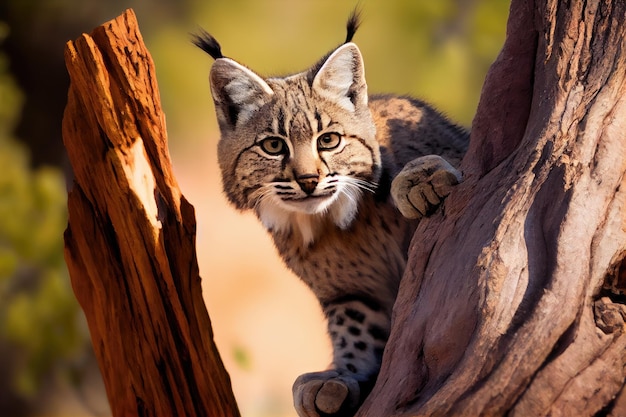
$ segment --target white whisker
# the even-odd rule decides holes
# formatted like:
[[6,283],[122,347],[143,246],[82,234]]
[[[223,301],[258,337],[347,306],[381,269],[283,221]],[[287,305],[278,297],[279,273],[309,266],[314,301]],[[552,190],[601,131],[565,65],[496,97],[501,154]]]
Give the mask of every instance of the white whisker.
[[378,186],[378,183],[368,181],[361,179],[342,175],[337,177],[340,183],[352,186],[368,192],[375,193]]
[[259,206],[266,200],[270,198],[274,195],[274,191],[270,184],[261,187],[252,194],[251,200],[254,200],[254,207],[253,205],[254,210],[258,210]]
[[347,182],[345,184],[346,186],[342,188],[341,192],[349,199],[352,204],[356,205],[358,202],[361,193],[359,188],[354,185],[354,184]]

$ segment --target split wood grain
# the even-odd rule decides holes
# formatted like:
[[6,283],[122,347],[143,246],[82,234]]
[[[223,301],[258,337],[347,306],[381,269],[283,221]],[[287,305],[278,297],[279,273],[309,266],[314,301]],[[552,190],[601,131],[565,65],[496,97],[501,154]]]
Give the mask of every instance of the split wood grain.
[[165,118],[161,108],[153,61],[143,42],[134,13],[128,10],[119,17],[67,44],[65,56],[71,82],[63,123],[63,138],[74,173],[74,182],[68,197],[69,222],[65,235],[65,256],[75,294],[85,313],[95,351],[102,373],[113,416],[239,416],[228,376],[213,340],[210,320],[203,301],[195,247],[196,222],[193,207],[183,196],[175,180],[168,151]]

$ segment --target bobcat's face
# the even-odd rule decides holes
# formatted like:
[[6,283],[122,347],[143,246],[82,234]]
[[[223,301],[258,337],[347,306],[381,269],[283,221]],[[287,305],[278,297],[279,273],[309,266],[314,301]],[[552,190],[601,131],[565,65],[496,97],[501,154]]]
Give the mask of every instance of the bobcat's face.
[[225,191],[231,201],[238,207],[255,209],[263,222],[270,229],[282,226],[290,214],[321,216],[329,214],[338,226],[347,228],[356,215],[358,202],[362,191],[373,191],[380,176],[380,152],[375,137],[375,130],[367,103],[367,88],[364,80],[362,58],[356,46],[349,43],[340,47],[324,61],[310,71],[285,78],[275,78],[264,80],[246,68],[229,59],[218,59],[211,72],[211,85],[221,131],[218,153]]

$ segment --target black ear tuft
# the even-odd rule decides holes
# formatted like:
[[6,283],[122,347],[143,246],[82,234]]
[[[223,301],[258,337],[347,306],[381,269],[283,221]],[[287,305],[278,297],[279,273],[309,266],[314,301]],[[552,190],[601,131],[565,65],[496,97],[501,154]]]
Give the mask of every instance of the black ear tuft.
[[361,9],[357,6],[352,12],[348,19],[346,26],[347,33],[345,43],[351,42],[353,38],[361,23]]
[[211,35],[203,29],[200,29],[199,33],[192,34],[192,43],[210,55],[214,59],[225,58],[221,51],[221,47],[217,40]]

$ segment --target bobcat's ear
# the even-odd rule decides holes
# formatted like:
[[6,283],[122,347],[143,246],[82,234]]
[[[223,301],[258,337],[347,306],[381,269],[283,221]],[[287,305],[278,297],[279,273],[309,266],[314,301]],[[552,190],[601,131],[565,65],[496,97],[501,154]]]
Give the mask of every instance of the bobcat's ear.
[[346,43],[339,47],[328,57],[315,76],[312,83],[312,88],[320,95],[336,103],[347,110],[353,112],[357,109],[367,106],[367,87],[365,79],[363,59],[357,46],[353,43]]
[[220,128],[232,128],[249,120],[256,111],[269,101],[274,93],[267,83],[259,76],[244,66],[228,58],[219,58],[212,66],[210,74],[210,83]]

